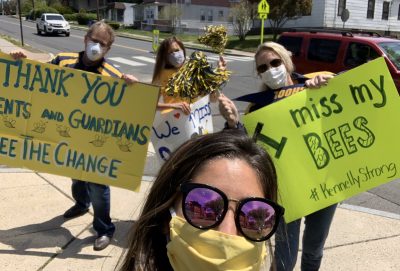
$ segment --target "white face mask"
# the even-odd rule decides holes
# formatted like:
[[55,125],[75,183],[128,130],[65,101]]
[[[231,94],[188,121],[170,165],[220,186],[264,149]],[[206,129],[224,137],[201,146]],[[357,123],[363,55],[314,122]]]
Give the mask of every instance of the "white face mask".
[[285,86],[287,82],[287,74],[285,66],[283,64],[275,68],[271,68],[266,71],[265,72],[260,74],[262,80],[269,88],[273,89],[277,89],[281,88]]
[[185,59],[184,52],[181,50],[174,52],[169,54],[168,56],[168,60],[170,64],[176,68],[179,68],[181,66]]
[[252,242],[240,236],[230,235],[213,230],[206,230],[196,229],[183,219],[177,216],[173,216],[170,222],[170,241],[167,245],[167,254],[174,271],[223,271],[227,270],[246,271],[259,271],[265,259],[266,253],[266,249],[265,242]]
[[103,52],[100,43],[95,43],[91,41],[88,41],[86,49],[86,55],[88,59],[92,61],[96,61],[100,60],[103,56]]

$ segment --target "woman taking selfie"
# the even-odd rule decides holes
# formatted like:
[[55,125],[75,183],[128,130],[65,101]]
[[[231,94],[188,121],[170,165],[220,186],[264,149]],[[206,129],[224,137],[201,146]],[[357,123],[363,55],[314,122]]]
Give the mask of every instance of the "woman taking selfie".
[[265,241],[273,235],[283,214],[283,208],[275,203],[277,196],[277,185],[275,169],[268,154],[241,131],[231,130],[200,136],[188,141],[175,151],[162,167],[150,191],[142,211],[131,232],[129,248],[121,266],[121,271],[146,270],[173,270],[177,271],[198,270],[259,270],[264,263],[266,252]]

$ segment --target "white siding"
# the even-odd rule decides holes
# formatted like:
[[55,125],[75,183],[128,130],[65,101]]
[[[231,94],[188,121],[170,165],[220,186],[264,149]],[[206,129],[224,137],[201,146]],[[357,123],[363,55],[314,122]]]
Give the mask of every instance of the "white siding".
[[[181,6],[182,10],[181,24],[187,28],[194,29],[199,29],[200,34],[202,32],[205,26],[212,25],[223,25],[228,28],[228,33],[231,34],[233,33],[232,26],[228,21],[230,14],[230,9],[225,7],[206,6],[198,5],[185,4]],[[206,16],[205,21],[201,21],[200,18],[201,12],[202,10],[206,12]],[[208,21],[207,14],[208,11],[211,11],[213,15],[213,21]],[[223,12],[223,17],[219,16],[219,12]]]
[[[324,24],[324,17],[326,13],[325,10],[326,1],[317,0],[313,0],[312,3],[312,8],[311,15],[309,16],[303,16],[300,18],[296,20],[290,20],[284,25],[285,29],[287,27],[322,27]],[[270,24],[266,24],[267,27]],[[329,1],[327,2],[333,2],[331,1],[333,0]]]
[[[393,31],[400,32],[400,22],[398,18],[400,0],[375,0],[375,4],[374,19],[367,19],[367,12],[368,0],[346,0],[346,8],[350,11],[350,16],[348,20],[344,25],[345,28],[350,29],[376,30],[383,31]],[[342,28],[343,26],[340,16],[337,16],[339,0],[314,0],[313,3],[311,16],[304,16],[299,19],[288,21],[284,27],[317,27]],[[383,2],[390,2],[389,16],[389,20],[382,20]]]
[[135,19],[134,16],[134,11],[133,7],[134,5],[130,3],[124,3],[125,8],[124,13],[124,19],[123,24],[126,25],[132,25]]

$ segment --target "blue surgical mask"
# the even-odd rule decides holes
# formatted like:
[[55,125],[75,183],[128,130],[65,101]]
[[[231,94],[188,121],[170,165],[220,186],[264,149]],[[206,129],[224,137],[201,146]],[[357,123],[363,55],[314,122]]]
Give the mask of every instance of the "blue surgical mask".
[[168,60],[170,64],[176,68],[179,68],[183,63],[185,59],[184,53],[183,50],[180,50],[169,54],[168,56]]

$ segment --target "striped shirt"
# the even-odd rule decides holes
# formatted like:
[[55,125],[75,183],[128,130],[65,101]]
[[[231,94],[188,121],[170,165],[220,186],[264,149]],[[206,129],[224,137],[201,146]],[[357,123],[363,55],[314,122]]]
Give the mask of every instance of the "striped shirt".
[[104,58],[98,65],[94,66],[88,66],[84,65],[82,59],[84,53],[83,51],[78,53],[61,53],[51,60],[50,63],[63,67],[67,67],[81,70],[112,77],[118,78],[122,78],[122,73],[115,67]]

